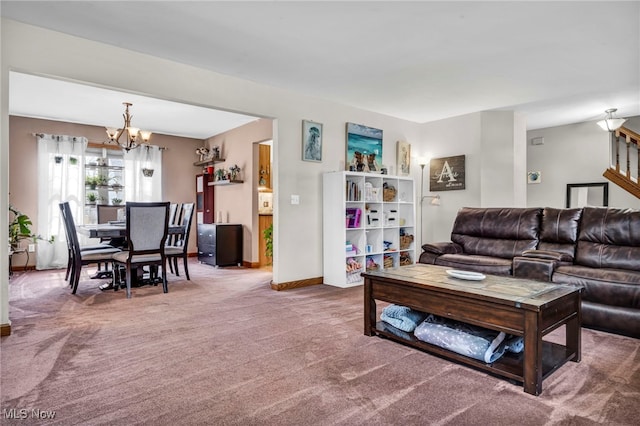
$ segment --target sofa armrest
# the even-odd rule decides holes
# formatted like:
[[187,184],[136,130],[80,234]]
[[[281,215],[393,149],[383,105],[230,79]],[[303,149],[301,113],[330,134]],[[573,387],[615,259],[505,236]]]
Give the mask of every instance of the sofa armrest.
[[573,257],[567,254],[553,251],[541,250],[525,250],[522,255],[523,257],[540,259],[553,260],[559,262],[566,262],[573,263]]
[[513,276],[519,278],[523,278],[547,282],[551,282],[553,273],[560,261],[557,260],[534,257],[518,256],[513,259]]
[[423,251],[433,253],[438,255],[447,254],[458,254],[463,252],[462,246],[456,243],[450,242],[438,242],[434,243],[427,243],[422,245]]

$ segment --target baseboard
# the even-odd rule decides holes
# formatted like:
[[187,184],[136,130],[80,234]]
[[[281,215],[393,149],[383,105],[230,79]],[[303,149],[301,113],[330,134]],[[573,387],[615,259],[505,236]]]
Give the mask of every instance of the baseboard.
[[9,336],[11,333],[11,325],[9,324],[1,324],[0,327],[0,336]]
[[250,268],[260,268],[260,266],[259,262],[255,262],[243,261],[243,267]]
[[318,277],[314,278],[293,281],[282,283],[271,283],[271,289],[278,291],[294,289],[295,288],[299,288],[321,284],[323,284],[323,277]]

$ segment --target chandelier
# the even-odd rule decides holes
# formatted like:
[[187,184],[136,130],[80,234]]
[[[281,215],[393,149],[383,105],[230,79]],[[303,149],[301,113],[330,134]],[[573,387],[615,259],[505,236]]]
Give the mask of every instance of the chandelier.
[[[124,124],[123,128],[119,129],[107,127],[106,132],[109,138],[109,142],[117,144],[124,150],[127,152],[138,147],[142,144],[147,143],[151,136],[151,132],[147,131],[142,131],[139,129],[131,126],[131,120],[132,116],[129,112],[129,108],[133,104],[128,102],[122,102],[126,106],[124,115],[123,113]],[[120,140],[126,130],[126,140],[123,144]]]
[[626,119],[622,118],[616,118],[612,115],[618,110],[615,108],[610,108],[605,111],[606,116],[603,120],[596,122],[603,130],[607,131],[612,132],[616,130],[622,126]]

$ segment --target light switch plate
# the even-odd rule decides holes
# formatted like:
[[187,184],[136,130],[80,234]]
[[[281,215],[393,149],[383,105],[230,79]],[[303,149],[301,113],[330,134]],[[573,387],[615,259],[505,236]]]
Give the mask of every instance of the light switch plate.
[[300,199],[299,195],[291,195],[291,204],[294,205],[298,205],[300,203]]

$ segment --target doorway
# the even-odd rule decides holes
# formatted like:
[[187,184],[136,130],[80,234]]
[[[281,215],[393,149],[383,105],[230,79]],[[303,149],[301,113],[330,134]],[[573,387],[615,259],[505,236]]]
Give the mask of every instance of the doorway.
[[273,153],[273,140],[257,142],[257,168],[255,176],[257,176],[257,207],[256,211],[258,226],[258,266],[261,268],[271,268],[272,263],[273,231],[273,192],[272,175]]

